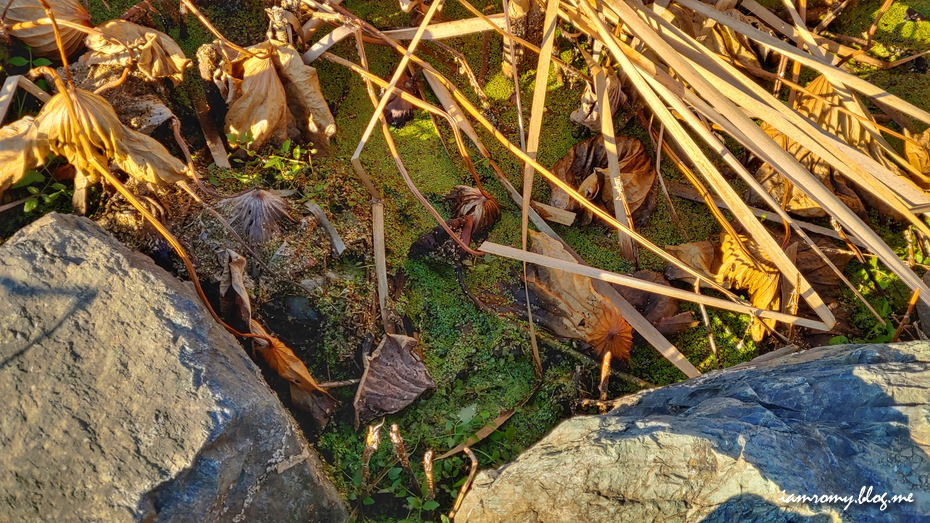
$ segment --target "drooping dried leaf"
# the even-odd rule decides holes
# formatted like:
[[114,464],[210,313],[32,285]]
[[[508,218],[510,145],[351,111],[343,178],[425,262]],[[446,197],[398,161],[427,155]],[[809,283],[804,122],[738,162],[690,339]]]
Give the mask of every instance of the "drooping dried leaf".
[[39,138],[36,122],[33,117],[27,116],[8,125],[0,128],[0,196],[23,177],[29,169],[35,168],[43,164],[46,157],[50,151],[45,140]]
[[[618,290],[625,299],[638,310],[664,335],[672,335],[697,325],[698,321],[694,320],[692,311],[682,312],[677,299],[663,295],[639,290],[628,287],[620,287]],[[632,274],[632,277],[658,284],[669,286],[668,281],[660,274],[652,271],[642,270]]]
[[[760,309],[779,310],[780,304],[780,272],[771,263],[768,256],[761,250],[756,242],[743,235],[739,237],[757,263],[753,263],[739,246],[736,239],[724,231],[721,235],[720,256],[721,264],[716,277],[718,283],[737,289],[747,290],[752,305]],[[765,328],[757,318],[750,329],[754,341],[760,342],[767,332]],[[761,320],[771,327],[775,326],[773,320]]]
[[305,138],[321,148],[328,148],[329,140],[336,132],[335,120],[322,94],[316,69],[303,63],[302,59],[294,48],[284,43],[274,42],[274,61],[286,94],[287,106],[293,115],[301,132],[305,134]]
[[183,81],[183,71],[191,65],[191,61],[185,57],[183,52],[176,42],[168,35],[159,31],[123,20],[111,20],[96,27],[97,30],[109,39],[93,34],[87,36],[85,44],[92,51],[82,55],[80,61],[88,66],[103,65],[123,67],[129,63],[131,57],[126,48],[112,41],[113,38],[124,44],[134,52],[136,61],[134,65],[146,77],[153,80],[169,78],[176,87]]
[[[533,265],[527,277],[527,283],[548,313],[545,325],[558,335],[582,340],[590,344],[599,356],[608,351],[615,357],[629,362],[633,333],[632,328],[612,303],[594,289],[590,278],[560,270]],[[562,244],[547,235],[530,231],[532,252],[559,259],[574,262]]]
[[[30,47],[35,56],[52,57],[60,56],[52,26],[43,7],[38,0],[13,0],[3,22],[7,25],[9,34],[21,40]],[[47,0],[56,19],[91,28],[91,16],[78,0]],[[70,56],[81,47],[85,34],[79,30],[61,25],[58,25],[66,55]]]
[[[779,131],[766,123],[762,123],[762,128],[776,143],[794,156],[800,164],[820,179],[821,183],[832,190],[839,199],[857,214],[862,215],[867,211],[856,193],[847,185],[843,176],[835,172],[831,165]],[[789,212],[804,217],[813,218],[826,216],[826,212],[804,191],[790,183],[768,164],[764,164],[757,170],[755,177],[766,190],[771,195]],[[764,202],[761,197],[751,190],[747,198],[750,204],[762,206]]]
[[[275,69],[272,56],[264,57],[258,55],[250,57],[245,56],[231,64],[227,64],[229,77],[242,81],[235,92],[236,98],[231,104],[225,119],[225,133],[232,133],[238,137],[250,135],[252,140],[244,146],[252,150],[257,150],[270,140],[282,143],[287,137],[288,106],[285,89]],[[273,53],[273,47],[268,42],[248,49],[254,53]],[[232,146],[240,145],[233,142]]]
[[[585,127],[596,133],[600,133],[601,129],[601,108],[594,87],[588,82],[581,99],[581,107],[571,113],[570,118],[572,122]],[[627,97],[621,88],[622,86],[617,74],[606,75],[607,93],[610,109],[610,114],[615,114],[620,106],[627,103]]]
[[[78,141],[79,129],[83,128],[93,146],[95,159],[104,165],[109,165],[111,161],[130,176],[139,180],[158,185],[174,183],[184,178],[187,169],[184,163],[170,155],[166,148],[152,138],[127,128],[119,121],[113,108],[103,97],[79,88],[69,89],[68,94],[58,93],[47,102],[36,118],[39,138],[46,140],[51,151],[66,158],[81,173],[86,177],[89,184],[99,181],[95,170],[86,162]],[[79,122],[73,121],[67,107],[65,97],[71,95]]]
[[353,403],[355,410],[355,428],[363,425],[377,417],[398,412],[410,404],[425,390],[436,387],[421,358],[414,350],[418,342],[413,338],[401,335],[386,334],[379,345],[366,360],[366,366]]
[[124,128],[123,137],[112,159],[113,163],[135,179],[162,186],[174,183],[186,178],[187,166],[180,160],[172,156],[162,144],[149,136],[128,128]]
[[500,219],[501,213],[499,204],[493,197],[477,188],[457,184],[445,198],[450,202],[453,213],[460,217],[471,216],[473,220],[473,233],[479,233],[487,230]]
[[918,171],[929,177],[930,177],[930,152],[927,147],[930,147],[930,128],[920,134],[912,133],[905,129],[905,135],[917,141],[918,145],[905,140],[905,152],[909,163]]
[[246,259],[230,249],[219,249],[215,252],[223,269],[220,275],[219,293],[220,297],[220,310],[222,317],[236,329],[244,329],[249,327],[251,319],[251,310],[250,299],[245,282],[245,275]]
[[288,207],[286,201],[272,192],[259,188],[254,188],[234,197],[221,201],[220,206],[226,209],[230,215],[230,223],[237,228],[239,233],[248,237],[250,243],[254,245],[264,244],[280,233],[280,222],[287,220],[293,221],[288,212]]
[[254,338],[255,347],[271,368],[282,377],[298,388],[307,392],[318,392],[331,397],[327,391],[319,387],[317,383],[309,372],[305,364],[296,356],[292,350],[279,340],[269,335],[267,331],[254,319],[250,321],[251,333],[270,339],[271,343],[261,338]]
[[[712,277],[719,265],[717,258],[716,246],[712,243],[708,241],[699,241],[674,246],[670,245],[665,245],[665,250],[700,273],[705,276]],[[669,278],[673,280],[689,280],[693,282],[694,277],[675,266],[670,266],[666,272]]]
[[[590,197],[597,200],[603,205],[611,202],[613,196],[607,171],[608,164],[607,153],[602,136],[598,135],[576,144],[552,168],[552,172],[559,178],[579,190],[584,189],[590,193],[597,192]],[[618,162],[625,196],[629,207],[635,221],[639,222],[651,212],[651,205],[646,205],[652,192],[655,179],[651,158],[639,140],[626,137],[617,137]],[[552,190],[549,205],[572,212],[580,211],[582,206],[554,184],[549,184]],[[589,179],[594,174],[598,175],[596,181]],[[609,213],[613,213],[612,203],[609,207]]]
[[335,412],[338,404],[332,397],[309,393],[291,384],[290,391],[292,404],[299,409],[308,412],[320,428],[324,428],[328,423]]

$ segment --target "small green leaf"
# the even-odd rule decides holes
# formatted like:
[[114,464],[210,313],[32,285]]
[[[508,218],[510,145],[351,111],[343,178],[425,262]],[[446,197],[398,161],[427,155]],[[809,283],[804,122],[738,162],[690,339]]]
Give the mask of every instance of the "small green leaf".
[[292,144],[291,140],[289,139],[284,141],[281,147],[282,153],[286,154],[290,151]]
[[9,61],[10,65],[17,66],[23,66],[28,65],[29,61],[26,58],[22,57],[13,57],[9,59]]
[[36,198],[31,198],[27,200],[26,201],[24,205],[24,211],[25,213],[29,213],[33,211],[37,206],[38,202]]
[[59,197],[62,193],[63,192],[55,192],[48,196],[45,200],[48,203],[54,203]]
[[370,505],[374,504],[374,499],[369,496],[364,499],[363,502],[364,505]]
[[434,510],[439,507],[439,503],[434,500],[429,500],[422,504],[422,506],[423,510],[430,511]]
[[49,66],[53,63],[49,60],[45,58],[38,58],[33,61],[33,67]]
[[830,339],[828,343],[830,344],[828,345],[837,345],[848,344],[849,342],[848,338],[845,336],[835,336]]
[[472,404],[462,409],[457,413],[457,417],[464,423],[470,422],[475,415],[477,411],[477,404]]
[[398,467],[396,467],[389,470],[388,475],[389,479],[394,480],[398,479],[402,471],[402,469]]
[[57,182],[52,185],[52,188],[56,190],[57,191],[62,191],[66,189],[66,186],[60,183]]
[[34,83],[40,88],[45,91],[50,91],[50,87],[47,81],[43,79],[39,78],[41,79],[37,79]]
[[40,190],[37,187],[33,186],[29,186],[28,188],[27,186],[27,192],[28,190],[32,195],[39,194]]
[[13,188],[21,188],[30,185],[34,183],[41,182],[45,181],[45,176],[39,172],[31,168],[18,182],[13,185]]
[[422,505],[422,503],[420,499],[416,497],[411,496],[406,498],[409,505],[411,509],[419,509]]

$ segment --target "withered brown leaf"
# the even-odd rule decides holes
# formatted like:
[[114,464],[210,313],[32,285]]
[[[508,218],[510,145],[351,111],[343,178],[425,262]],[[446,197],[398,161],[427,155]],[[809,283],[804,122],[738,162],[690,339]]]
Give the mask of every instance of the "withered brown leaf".
[[[580,101],[581,107],[571,113],[570,120],[576,124],[583,126],[596,133],[601,133],[601,108],[594,87],[588,82]],[[617,109],[623,104],[627,104],[627,95],[622,91],[619,77],[615,74],[610,74],[606,76],[607,97],[611,115],[616,114]]]
[[287,125],[288,111],[286,93],[270,55],[274,47],[268,42],[248,49],[254,53],[267,53],[267,58],[257,54],[253,56],[243,56],[241,60],[227,65],[231,69],[230,76],[241,81],[236,92],[237,96],[230,106],[225,119],[226,132],[240,137],[249,134],[252,141],[243,145],[252,150],[260,149],[269,140],[283,142],[287,137]]
[[[545,325],[559,336],[583,340],[592,346],[599,356],[608,351],[615,357],[629,362],[629,354],[632,347],[633,329],[612,302],[594,290],[590,278],[560,270],[533,265],[527,276],[527,283],[548,313]],[[567,261],[576,262],[561,244],[547,235],[530,231],[532,252]]]
[[[176,86],[182,82],[184,70],[191,66],[191,61],[185,57],[183,51],[171,37],[157,30],[122,20],[110,20],[94,28],[102,34],[92,34],[87,36],[85,43],[91,51],[81,56],[80,62],[88,66],[101,65],[120,67],[127,66],[131,58],[127,47],[133,51],[135,60],[135,67],[146,77],[153,80],[167,78]],[[124,43],[126,47],[113,41]]]
[[336,133],[335,120],[322,94],[316,69],[304,63],[299,54],[292,46],[279,42],[273,42],[275,51],[273,58],[286,94],[287,106],[297,121],[298,128],[305,134],[305,138],[321,148],[328,147],[330,138]]
[[355,410],[355,428],[363,425],[377,417],[398,412],[410,404],[425,390],[436,387],[421,358],[414,350],[418,340],[407,336],[392,334],[386,334],[379,345],[365,361],[365,369],[353,403]]
[[320,388],[303,362],[294,353],[290,348],[278,339],[272,336],[257,322],[253,319],[250,323],[251,332],[257,336],[261,336],[270,340],[270,344],[264,338],[254,338],[255,348],[274,371],[298,388],[307,392],[319,392],[326,396],[332,397],[325,389]]
[[[86,184],[98,183],[99,178],[80,147],[78,137],[82,128],[92,145],[95,159],[103,165],[109,165],[110,161],[134,178],[158,185],[164,185],[176,182],[185,177],[187,168],[184,163],[170,155],[166,148],[152,138],[125,127],[118,119],[112,106],[101,96],[79,88],[68,88],[67,92],[54,95],[43,107],[36,119],[39,138],[47,141],[50,151],[63,156],[87,179]],[[78,121],[73,120],[67,106],[65,95],[72,98]]]
[[28,170],[42,165],[49,151],[46,141],[39,138],[36,123],[33,117],[28,116],[0,128],[0,196],[23,177]]
[[[38,0],[12,0],[3,22],[7,25],[9,34],[19,39],[32,48],[32,52],[35,56],[52,57],[60,56],[52,26],[43,7]],[[91,16],[78,0],[47,0],[57,20],[91,28]],[[59,30],[65,52],[69,56],[80,48],[86,34],[78,29],[59,24]]]
[[[613,195],[607,170],[608,164],[607,153],[602,136],[598,135],[576,144],[552,168],[552,172],[560,179],[579,190],[584,189],[592,193],[591,198],[602,206],[612,201]],[[628,205],[635,222],[641,222],[652,210],[649,195],[653,193],[655,174],[650,157],[639,140],[626,137],[617,137],[617,143],[620,178]],[[565,191],[550,182],[551,191],[550,206],[577,213],[582,210],[582,205],[571,198]],[[589,179],[593,175],[597,175],[597,181]],[[609,212],[613,215],[613,206],[609,205]]]

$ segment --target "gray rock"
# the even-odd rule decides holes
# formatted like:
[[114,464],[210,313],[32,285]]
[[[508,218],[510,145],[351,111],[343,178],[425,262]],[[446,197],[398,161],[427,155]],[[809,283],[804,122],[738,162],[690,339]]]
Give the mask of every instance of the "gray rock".
[[51,214],[24,228],[0,248],[0,396],[3,400],[0,433],[0,522],[46,521],[51,522],[270,522],[345,521],[346,507],[324,471],[319,458],[236,340],[212,319],[191,288],[156,266],[150,259],[128,250],[86,218]]
[[[809,521],[882,522],[930,521],[930,493],[926,492],[930,473],[930,390],[930,344],[922,341],[887,345],[854,345],[823,347],[720,372],[631,396],[607,415],[578,417],[566,421],[508,466],[480,473],[456,516],[455,522],[692,522],[754,522],[775,523]],[[887,492],[887,496],[913,494],[912,501],[885,506],[825,500],[797,503],[781,501],[789,495],[860,497],[861,488],[872,489],[871,497]]]

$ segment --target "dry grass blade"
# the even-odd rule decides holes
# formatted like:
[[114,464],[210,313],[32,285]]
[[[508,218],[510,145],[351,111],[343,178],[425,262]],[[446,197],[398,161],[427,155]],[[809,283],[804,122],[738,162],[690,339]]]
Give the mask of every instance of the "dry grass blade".
[[762,318],[774,320],[824,331],[830,330],[827,325],[818,321],[789,315],[775,311],[761,310],[755,307],[691,292],[638,279],[625,275],[610,272],[550,257],[523,251],[490,242],[486,242],[481,245],[481,249],[488,253],[572,273],[607,282],[695,303],[702,303],[709,306]]
[[[538,61],[535,88],[531,108],[531,116],[524,153],[529,157],[535,159],[539,145],[548,81],[548,75],[555,35],[555,31],[559,0],[548,0],[543,28],[543,41]],[[524,165],[521,219],[521,240],[523,249],[527,250],[529,212],[531,207],[534,167],[528,163]],[[543,372],[531,307],[528,299],[526,308],[528,317],[530,339],[537,378],[542,379]],[[526,263],[523,266],[525,289],[528,293],[528,281]],[[515,70],[514,77],[516,90],[520,91]],[[516,64],[515,55],[511,55],[512,64]],[[515,49],[512,44],[510,50]]]
[[[628,23],[634,32],[656,51],[662,53],[664,58],[684,80],[702,93],[720,114],[737,126],[749,142],[753,142],[765,148],[767,162],[778,164],[784,175],[793,183],[808,190],[810,196],[839,220],[843,225],[869,244],[882,261],[905,281],[910,287],[927,289],[924,283],[911,272],[881,238],[844,205],[783,149],[776,147],[760,128],[720,93],[717,87],[711,84],[683,59],[656,33],[642,21],[628,5],[618,0],[611,0],[611,5],[622,16],[629,17]],[[813,306],[821,318],[832,324],[832,315],[822,303]],[[610,36],[604,36],[609,38],[608,45],[619,61],[623,53]],[[806,286],[802,280],[802,294],[809,303],[816,293],[803,293]],[[588,9],[589,17],[594,16],[594,23],[599,23],[601,32],[605,30],[601,21]],[[779,270],[785,270],[780,263],[776,260]],[[749,26],[743,24],[748,30],[759,32]],[[690,4],[695,3],[688,0],[681,0]],[[753,234],[758,241],[760,236]],[[732,19],[726,23],[735,23]]]

